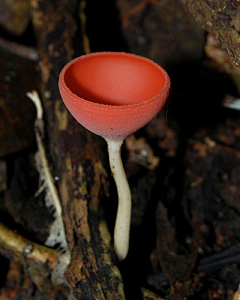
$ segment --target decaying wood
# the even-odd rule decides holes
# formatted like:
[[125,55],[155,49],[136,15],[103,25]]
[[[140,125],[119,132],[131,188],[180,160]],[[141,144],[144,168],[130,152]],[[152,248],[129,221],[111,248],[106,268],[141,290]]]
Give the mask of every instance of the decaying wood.
[[240,63],[240,58],[239,51],[240,43],[239,39],[240,21],[239,23],[240,15],[240,1],[230,0],[231,1],[226,0],[222,1],[222,0],[211,1],[205,0],[196,1],[192,0],[181,0],[187,9],[203,27],[215,37],[219,41],[221,45],[228,53],[232,58],[236,65],[239,69]]
[[[111,240],[106,223],[102,205],[102,199],[106,199],[108,187],[106,183],[107,173],[103,165],[101,156],[102,140],[94,136],[79,125],[67,112],[60,97],[58,89],[58,76],[63,66],[73,57],[83,53],[81,34],[73,17],[78,7],[78,1],[58,1],[56,10],[54,1],[31,1],[31,7],[40,55],[40,63],[42,78],[42,92],[46,123],[46,137],[55,175],[59,178],[58,185],[63,211],[63,217],[66,228],[67,238],[71,254],[71,262],[65,274],[68,281],[74,290],[74,294],[77,299],[124,299],[123,285],[119,271],[115,264],[116,260],[115,255],[112,250]],[[73,46],[73,40],[77,40],[76,51]]]

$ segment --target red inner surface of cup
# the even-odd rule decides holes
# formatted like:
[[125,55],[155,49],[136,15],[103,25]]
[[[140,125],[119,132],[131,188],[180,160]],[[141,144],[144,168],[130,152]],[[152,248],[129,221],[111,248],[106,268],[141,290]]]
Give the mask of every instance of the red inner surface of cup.
[[66,106],[79,123],[91,131],[106,138],[117,139],[122,139],[141,128],[154,118],[162,108],[169,94],[170,81],[166,72],[159,66],[151,60],[132,54],[112,52],[101,52],[82,56],[72,61],[65,66],[60,74],[59,83],[60,92]]

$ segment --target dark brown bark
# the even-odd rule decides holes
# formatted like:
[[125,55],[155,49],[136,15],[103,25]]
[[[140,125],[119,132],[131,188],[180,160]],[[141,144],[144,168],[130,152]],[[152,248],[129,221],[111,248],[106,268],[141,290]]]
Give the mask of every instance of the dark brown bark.
[[[61,69],[67,62],[78,54],[83,54],[82,40],[73,15],[77,12],[79,1],[50,1],[42,0],[40,1],[31,1],[31,7],[40,55],[40,62],[42,78],[42,93],[45,112],[46,130],[46,139],[53,164],[54,175],[59,177],[59,189],[63,210],[63,217],[66,228],[67,239],[72,257],[70,265],[65,274],[68,281],[73,288],[76,299],[124,299],[123,286],[121,276],[115,264],[116,260],[112,248],[103,210],[103,199],[106,199],[106,192],[108,188],[106,181],[108,175],[102,163],[101,150],[103,141],[89,133],[72,118],[64,106],[58,91],[58,77]],[[73,47],[73,39],[77,39],[76,51]]]

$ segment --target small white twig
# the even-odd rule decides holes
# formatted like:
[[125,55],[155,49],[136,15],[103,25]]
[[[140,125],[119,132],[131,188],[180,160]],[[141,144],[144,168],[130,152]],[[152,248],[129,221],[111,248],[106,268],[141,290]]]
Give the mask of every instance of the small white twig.
[[26,94],[32,101],[35,105],[37,113],[37,119],[43,120],[43,110],[39,96],[37,92],[35,91],[30,91],[32,92],[27,92],[27,94]]
[[35,122],[35,127],[36,139],[38,147],[38,152],[36,156],[36,161],[42,184],[36,194],[37,195],[45,189],[46,193],[45,199],[47,207],[54,207],[54,215],[55,219],[52,224],[50,228],[50,233],[48,238],[45,243],[45,245],[53,247],[57,244],[61,245],[62,249],[59,250],[59,262],[56,268],[54,268],[52,275],[52,279],[54,283],[59,284],[65,283],[69,287],[71,296],[68,298],[75,299],[72,293],[72,287],[69,285],[64,276],[65,269],[70,262],[71,258],[65,233],[64,223],[62,217],[62,209],[56,186],[55,186],[53,178],[51,174],[42,137],[44,133],[43,130],[44,123],[43,120],[43,111],[40,99],[36,91],[27,92],[27,96],[32,100],[35,105],[37,112],[37,118]]
[[[49,193],[51,196],[51,201],[54,206],[55,210],[55,212],[59,218],[62,218],[62,210],[58,195],[58,193],[56,187],[53,182],[53,180],[48,163],[44,145],[43,144],[41,133],[42,129],[37,127],[43,122],[43,110],[42,106],[41,101],[37,92],[35,91],[31,91],[33,92],[28,92],[27,95],[32,101],[35,105],[37,113],[37,121],[39,121],[35,123],[35,129],[37,142],[38,146],[39,154],[43,171],[43,175],[44,179],[43,185],[47,187],[49,189]],[[41,191],[41,186],[40,189]]]

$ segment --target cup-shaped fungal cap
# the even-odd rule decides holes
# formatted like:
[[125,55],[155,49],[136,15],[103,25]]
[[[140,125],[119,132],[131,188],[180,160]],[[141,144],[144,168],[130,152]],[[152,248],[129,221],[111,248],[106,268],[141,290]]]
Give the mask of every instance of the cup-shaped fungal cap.
[[63,69],[60,74],[59,83],[59,87],[62,98],[66,106],[70,112],[81,125],[96,134],[101,136],[106,139],[117,140],[122,140],[148,123],[160,112],[166,101],[169,93],[170,83],[169,77],[165,70],[149,59],[132,54],[113,52],[101,52],[81,56],[69,62]]

